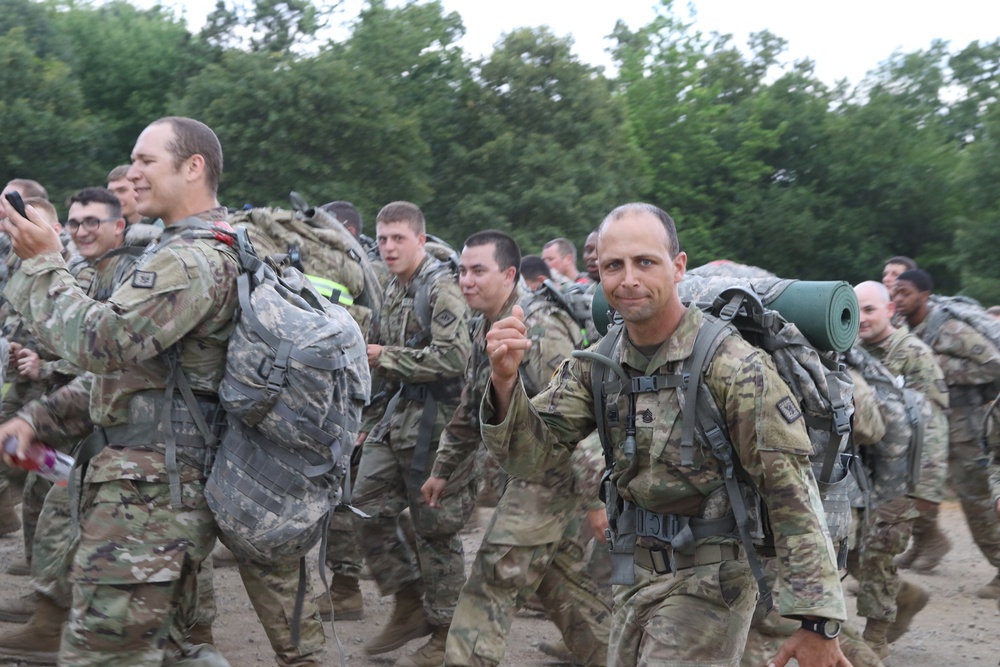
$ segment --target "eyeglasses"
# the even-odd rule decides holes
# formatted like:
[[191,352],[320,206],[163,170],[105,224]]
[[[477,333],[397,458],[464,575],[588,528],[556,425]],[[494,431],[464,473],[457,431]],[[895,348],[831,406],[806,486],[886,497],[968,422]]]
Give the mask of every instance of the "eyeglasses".
[[87,217],[81,220],[69,219],[64,225],[68,232],[73,233],[77,232],[80,227],[87,231],[93,231],[97,229],[101,223],[114,221],[119,218],[110,218],[100,219],[93,217]]

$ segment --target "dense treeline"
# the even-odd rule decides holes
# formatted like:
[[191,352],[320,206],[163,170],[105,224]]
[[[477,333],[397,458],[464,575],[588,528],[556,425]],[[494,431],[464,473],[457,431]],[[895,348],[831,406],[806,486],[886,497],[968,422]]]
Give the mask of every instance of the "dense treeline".
[[431,0],[389,8],[384,0],[370,0],[341,41],[322,40],[334,9],[316,0],[220,0],[201,32],[192,35],[181,18],[164,8],[140,9],[118,0],[100,6],[69,0],[0,0],[0,157],[5,178],[30,177],[45,183],[57,201],[78,187],[101,182],[109,168],[126,160],[137,133],[154,117],[175,113],[195,116],[215,128],[223,143],[227,163],[220,197],[228,206],[283,204],[293,188],[315,203],[336,199],[354,200],[370,220],[380,205],[394,199],[412,199],[424,208],[432,231],[456,243],[475,228],[509,229],[530,251],[559,234],[581,241],[612,206],[638,198],[660,204],[676,217],[693,266],[721,256],[758,265],[789,277],[859,280],[878,276],[884,257],[908,254],[933,272],[943,292],[965,292],[991,303],[1000,302],[1000,267],[993,257],[1000,238],[1000,41],[954,48],[937,41],[923,51],[894,55],[857,86],[823,84],[808,61],[788,63],[783,39],[764,31],[741,50],[727,36],[703,35],[684,23],[665,0],[655,21],[634,31],[619,23],[614,32],[615,77],[574,58],[570,42],[543,28],[519,29],[505,36],[486,59],[474,60],[455,44],[464,32],[461,17]]

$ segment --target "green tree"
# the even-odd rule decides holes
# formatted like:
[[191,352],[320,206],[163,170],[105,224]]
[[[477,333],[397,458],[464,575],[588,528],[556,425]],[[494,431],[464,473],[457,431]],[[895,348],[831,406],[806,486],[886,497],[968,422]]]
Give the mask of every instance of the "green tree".
[[546,28],[517,30],[508,35],[478,70],[479,88],[467,91],[466,106],[476,118],[466,117],[466,140],[453,166],[460,168],[450,174],[452,191],[438,193],[450,218],[450,235],[459,241],[472,230],[487,226],[512,231],[526,252],[539,250],[544,242],[563,235],[581,242],[611,208],[638,195],[643,185],[639,155],[625,131],[623,107],[614,97],[612,85],[599,71],[578,61],[571,53],[571,41],[554,37]]
[[4,129],[0,136],[0,170],[9,178],[31,178],[39,181],[48,189],[53,202],[59,202],[74,189],[102,181],[107,170],[94,159],[105,129],[100,120],[81,111],[85,106],[82,90],[65,63],[37,55],[23,28],[15,28],[0,37],[0,86],[4,92],[0,100],[0,124]]

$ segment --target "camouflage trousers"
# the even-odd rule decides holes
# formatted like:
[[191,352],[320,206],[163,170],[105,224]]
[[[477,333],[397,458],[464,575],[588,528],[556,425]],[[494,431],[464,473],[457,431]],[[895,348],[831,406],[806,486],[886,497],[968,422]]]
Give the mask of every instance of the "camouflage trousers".
[[302,667],[322,664],[322,657],[325,650],[325,635],[318,608],[313,600],[310,578],[306,569],[306,592],[303,604],[299,642],[297,646],[292,640],[292,630],[300,567],[298,561],[265,565],[237,561],[240,575],[251,602],[262,624],[276,657],[278,667]]
[[612,618],[608,659],[608,667],[687,667],[692,666],[739,667],[757,600],[757,585],[746,560],[730,560],[718,563],[694,566],[675,573],[657,574],[635,566],[636,582],[631,586],[616,586],[614,614]]
[[899,497],[870,512],[870,518],[862,511],[854,523],[855,529],[860,532],[860,538],[848,557],[848,572],[859,581],[857,604],[858,614],[867,618],[892,622],[896,619],[897,606],[896,601],[902,582],[894,561],[895,556],[905,551],[912,531],[914,518],[918,515],[912,498]]
[[331,573],[347,576],[357,579],[360,574],[364,560],[361,547],[362,519],[344,506],[338,506],[331,516],[328,533],[325,557],[325,563]]
[[989,480],[991,471],[981,445],[974,441],[952,441],[949,445],[949,454],[948,458],[950,482],[961,503],[972,537],[991,565],[1000,571],[1000,523],[996,514],[992,498]]
[[169,485],[122,479],[86,485],[86,501],[82,504],[79,543],[72,565],[73,602],[69,619],[64,628],[58,662],[76,667],[160,667],[168,651],[181,644],[195,613],[183,602],[197,597],[196,573],[214,545],[217,527],[205,501],[203,480],[181,484],[182,506],[170,507]]
[[26,477],[22,493],[22,508],[21,517],[26,561],[31,564],[33,556],[33,543],[45,498],[52,487],[52,483],[34,473],[29,473]]
[[[396,449],[387,443],[367,441],[365,445],[354,495],[354,505],[372,517],[362,521],[362,538],[366,561],[382,595],[393,595],[406,588],[422,583],[424,591],[424,607],[428,622],[436,626],[449,625],[465,579],[463,546],[458,534],[475,508],[476,491],[474,479],[458,488],[447,487],[439,509],[432,509],[425,504],[418,490],[407,483],[414,447]],[[399,526],[399,515],[409,506],[416,539],[416,554],[407,542]]]
[[502,661],[513,615],[532,593],[537,593],[551,619],[561,631],[566,644],[584,665],[602,667],[607,664],[608,624],[611,611],[599,588],[588,576],[587,569],[584,511],[581,500],[566,484],[549,487],[510,477],[475,559],[469,579],[461,593],[446,644],[445,664],[451,666],[493,667]]
[[478,491],[477,504],[482,507],[497,507],[509,477],[493,456],[481,442],[476,452],[476,471],[478,479]]
[[72,589],[68,579],[68,575],[77,543],[77,532],[72,520],[70,497],[67,487],[51,485],[44,499],[38,519],[33,541],[33,555],[30,561],[32,584],[36,591],[48,597],[60,607],[69,608],[72,602]]

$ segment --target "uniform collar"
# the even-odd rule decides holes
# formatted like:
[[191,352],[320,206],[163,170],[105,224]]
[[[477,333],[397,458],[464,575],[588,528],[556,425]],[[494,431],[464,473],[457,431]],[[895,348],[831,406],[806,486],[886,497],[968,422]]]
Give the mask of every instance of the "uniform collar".
[[648,363],[645,356],[629,341],[626,333],[622,359],[624,363],[633,368],[645,372],[650,372],[665,365],[687,359],[692,353],[696,338],[704,317],[700,309],[693,307],[688,307],[672,335],[662,343]]

